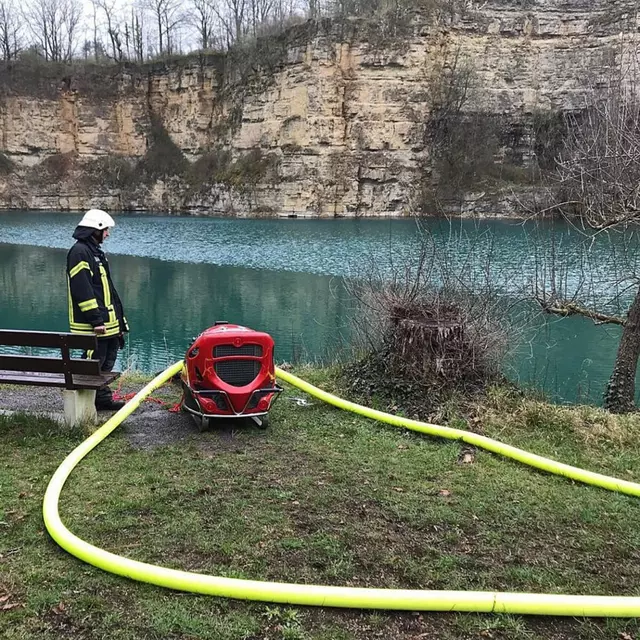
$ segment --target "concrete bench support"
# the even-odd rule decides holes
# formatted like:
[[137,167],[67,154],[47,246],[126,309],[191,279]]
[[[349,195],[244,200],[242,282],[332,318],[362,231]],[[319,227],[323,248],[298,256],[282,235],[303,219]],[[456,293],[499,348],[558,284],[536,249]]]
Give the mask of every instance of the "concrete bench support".
[[67,425],[71,427],[97,424],[97,411],[95,405],[96,390],[83,389],[74,391],[64,390],[64,403],[65,421]]

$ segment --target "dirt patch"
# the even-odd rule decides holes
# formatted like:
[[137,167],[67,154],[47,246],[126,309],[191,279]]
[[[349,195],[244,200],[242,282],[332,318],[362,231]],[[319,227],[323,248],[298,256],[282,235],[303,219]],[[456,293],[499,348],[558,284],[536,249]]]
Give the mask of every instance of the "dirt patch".
[[39,387],[7,387],[5,386],[0,388],[0,409],[11,411],[24,412],[28,412],[38,414],[63,414],[64,410],[63,396],[61,390]]
[[123,433],[134,448],[149,450],[181,441],[198,432],[195,424],[187,414],[181,413],[171,413],[166,409],[149,403],[145,403],[123,423]]
[[[169,408],[177,402],[179,395],[175,387],[169,385],[154,393],[153,397],[164,402],[165,406],[152,401],[144,402],[122,425],[121,432],[134,448],[148,450],[178,442],[188,438],[198,431],[195,423],[187,414],[170,412]],[[0,387],[0,410],[32,413],[38,415],[45,414],[62,420],[64,413],[63,394],[61,390],[39,387]],[[101,410],[98,414],[99,424],[102,424],[115,413]],[[141,389],[132,385],[123,385],[119,392],[125,394],[137,392]]]

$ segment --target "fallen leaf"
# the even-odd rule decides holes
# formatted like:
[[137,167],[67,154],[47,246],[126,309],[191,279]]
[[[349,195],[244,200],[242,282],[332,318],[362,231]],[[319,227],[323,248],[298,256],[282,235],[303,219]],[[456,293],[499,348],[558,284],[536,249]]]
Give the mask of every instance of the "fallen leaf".
[[0,607],[0,610],[5,611],[6,611],[20,607],[22,605],[18,603],[7,603]]
[[393,489],[397,492],[402,493],[404,492],[404,489],[400,487],[396,487]]
[[443,497],[447,497],[451,496],[451,491],[444,489],[439,491],[439,495]]
[[401,444],[399,446],[398,444],[398,449],[401,450],[407,450],[409,447],[407,445]]
[[52,609],[52,610],[55,615],[61,615],[65,611],[65,607],[64,603],[60,602],[57,606]]
[[619,636],[621,639],[622,640],[634,640],[634,638],[629,634],[625,632],[620,632]]
[[0,598],[0,603],[6,602],[10,597],[10,595],[5,595],[1,597]]
[[472,464],[475,460],[474,454],[468,453],[464,454],[464,455],[462,459],[462,463],[465,464]]

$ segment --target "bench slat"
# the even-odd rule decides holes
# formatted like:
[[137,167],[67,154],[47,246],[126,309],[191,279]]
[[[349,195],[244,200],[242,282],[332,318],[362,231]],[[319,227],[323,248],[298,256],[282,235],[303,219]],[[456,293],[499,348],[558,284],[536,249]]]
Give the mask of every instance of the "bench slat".
[[[49,373],[45,374],[30,372],[17,373],[12,371],[8,371],[0,370],[0,384],[29,385],[66,388],[66,386],[64,374]],[[109,384],[119,377],[119,373],[109,373],[96,376],[73,375],[73,389],[97,389],[106,384]]]
[[92,360],[70,359],[67,363],[62,359],[54,357],[47,357],[16,355],[6,355],[0,354],[0,370],[6,370],[24,372],[63,373],[67,372],[72,374],[89,375],[100,375],[100,364],[98,360]]
[[67,333],[59,333],[32,331],[23,331],[0,329],[0,346],[27,346],[47,348],[60,348],[65,341],[70,349],[91,350],[96,348],[97,344],[97,338],[93,335],[83,335]]

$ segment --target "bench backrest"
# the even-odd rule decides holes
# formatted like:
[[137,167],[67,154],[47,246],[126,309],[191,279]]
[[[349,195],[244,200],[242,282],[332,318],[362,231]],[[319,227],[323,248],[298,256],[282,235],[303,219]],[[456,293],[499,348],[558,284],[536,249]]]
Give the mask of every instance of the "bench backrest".
[[48,357],[6,354],[0,354],[0,370],[25,372],[52,373],[64,374],[65,383],[70,389],[73,385],[73,375],[100,375],[100,366],[98,360],[91,360],[71,358],[70,349],[97,350],[97,336],[63,333],[19,331],[13,330],[0,330],[0,346],[38,347],[43,348],[58,348],[61,352],[61,357]]

